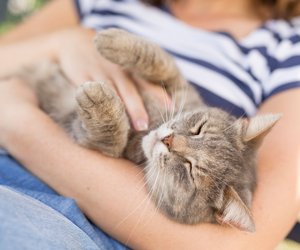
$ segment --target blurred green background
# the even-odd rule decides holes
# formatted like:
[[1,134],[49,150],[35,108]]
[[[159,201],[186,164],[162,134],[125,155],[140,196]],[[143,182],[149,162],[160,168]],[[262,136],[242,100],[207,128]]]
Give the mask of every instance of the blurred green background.
[[40,8],[46,2],[50,0],[0,0],[0,35],[7,31],[17,23],[24,19],[26,16]]

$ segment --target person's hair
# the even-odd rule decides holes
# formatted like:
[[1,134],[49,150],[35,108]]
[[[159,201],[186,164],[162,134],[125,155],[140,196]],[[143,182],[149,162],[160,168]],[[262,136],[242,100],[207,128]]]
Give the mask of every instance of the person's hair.
[[[265,20],[268,19],[289,19],[298,16],[300,16],[300,1],[298,0],[251,0],[252,4],[253,2],[253,7],[260,17]],[[158,6],[166,2],[166,0],[140,0],[143,2],[151,5]]]

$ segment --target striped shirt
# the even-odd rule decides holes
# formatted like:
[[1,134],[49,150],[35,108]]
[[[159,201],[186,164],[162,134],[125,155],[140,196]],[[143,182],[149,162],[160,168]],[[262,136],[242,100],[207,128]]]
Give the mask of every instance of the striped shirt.
[[300,18],[296,18],[290,21],[280,20],[272,20],[268,21],[242,39],[238,40],[226,32],[215,32],[193,27],[177,19],[164,7],[158,8],[145,5],[137,0],[77,0],[77,5],[82,25],[86,27],[98,30],[113,27],[120,28],[144,37],[158,44],[164,49],[173,55],[181,71],[188,81],[194,85],[208,105],[218,107],[236,116],[249,116],[254,115],[258,107],[268,98],[282,91],[300,86]]

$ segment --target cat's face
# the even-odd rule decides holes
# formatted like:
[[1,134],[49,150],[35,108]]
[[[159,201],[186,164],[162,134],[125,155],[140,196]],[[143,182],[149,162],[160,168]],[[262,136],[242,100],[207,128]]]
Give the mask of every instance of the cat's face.
[[[243,218],[245,225],[234,225],[241,229],[252,231],[254,226],[247,206],[251,204],[252,194],[255,183],[255,156],[254,143],[245,142],[245,134],[249,126],[247,122],[233,118],[226,113],[214,108],[204,108],[195,112],[185,113],[182,117],[176,118],[162,125],[157,129],[150,132],[143,140],[143,149],[148,161],[146,169],[146,178],[149,189],[157,206],[172,218],[180,222],[192,224],[200,222],[219,222],[226,223],[225,212],[227,206],[234,199],[239,207],[245,210],[243,215],[250,218]],[[226,220],[232,220],[228,216]]]

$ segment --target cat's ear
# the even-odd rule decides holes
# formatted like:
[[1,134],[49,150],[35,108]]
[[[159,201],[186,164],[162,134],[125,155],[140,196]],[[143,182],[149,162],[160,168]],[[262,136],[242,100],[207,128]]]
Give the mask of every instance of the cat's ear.
[[255,225],[250,211],[243,201],[241,199],[236,191],[231,186],[227,186],[225,189],[221,199],[220,205],[221,205],[217,212],[215,214],[216,219],[218,223],[231,226],[243,231],[254,232],[255,230]]
[[246,128],[243,137],[243,141],[247,142],[252,141],[254,141],[260,143],[266,134],[268,134],[272,128],[281,117],[283,115],[279,114],[266,114],[264,115],[258,115],[253,117],[246,121],[244,121],[244,125]]

